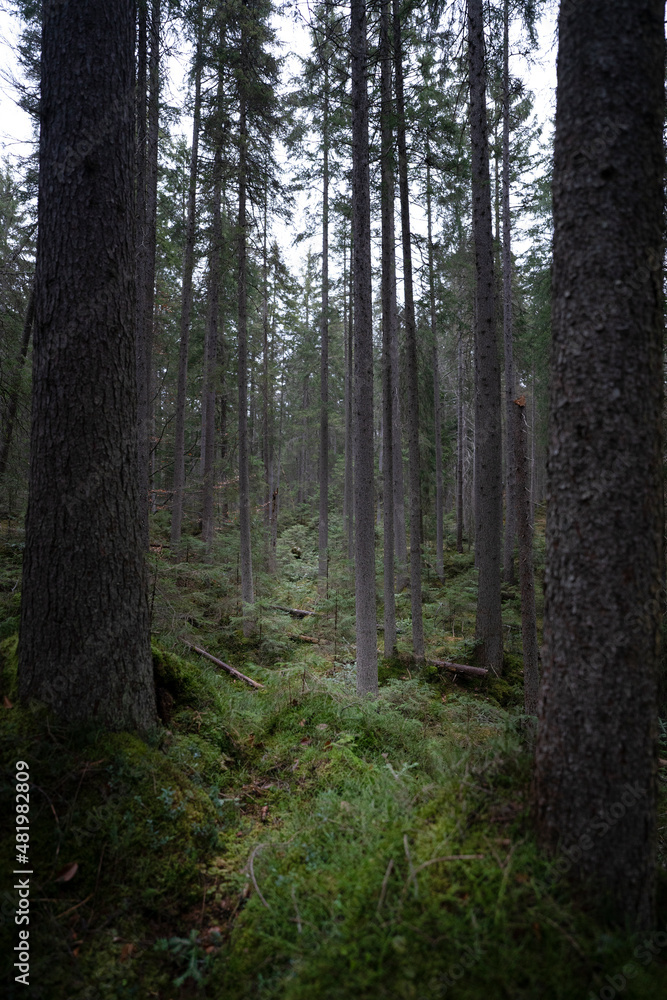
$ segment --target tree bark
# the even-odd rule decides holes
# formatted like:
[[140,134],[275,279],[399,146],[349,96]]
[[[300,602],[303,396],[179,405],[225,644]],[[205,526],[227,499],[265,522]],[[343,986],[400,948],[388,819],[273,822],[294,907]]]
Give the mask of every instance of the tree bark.
[[510,173],[510,92],[509,69],[509,0],[504,0],[503,75],[502,113],[503,119],[502,158],[502,267],[503,289],[503,331],[505,378],[505,393],[506,483],[503,575],[506,583],[514,584],[514,543],[517,530],[515,472],[518,460],[514,455],[514,426],[515,422],[514,406],[515,384],[513,353],[513,326],[512,303],[511,260]]
[[525,396],[514,401],[511,414],[513,438],[513,453],[515,457],[515,508],[519,547],[519,576],[520,582],[524,688],[524,711],[534,717],[537,713],[539,676],[539,664],[534,583],[533,552],[533,537],[530,513],[530,494],[528,478],[527,441],[527,425],[525,413]]
[[475,553],[478,572],[478,590],[476,630],[478,664],[497,674],[501,674],[503,656],[500,588],[500,570],[502,515],[501,433],[500,420],[500,378],[496,329],[488,138],[485,91],[486,87],[483,10],[482,0],[468,0],[468,53],[470,88],[470,122],[472,153],[472,191],[476,281],[475,339],[475,462],[474,469],[475,521]]
[[656,838],[657,744],[656,704],[663,561],[663,475],[661,442],[663,325],[662,295],[664,55],[664,0],[621,0],[613,5],[594,0],[585,4],[563,4],[560,13],[554,176],[553,339],[547,506],[547,557],[543,667],[536,760],[536,814],[540,841],[547,849],[568,855],[576,876],[598,884],[620,920],[648,929],[654,917]]
[[463,552],[463,475],[464,453],[464,425],[463,402],[463,346],[462,335],[459,330],[457,350],[457,443],[456,476],[456,545],[458,554]]
[[418,662],[424,659],[424,647],[421,584],[421,496],[419,438],[419,395],[415,313],[414,306],[409,205],[409,188],[405,122],[405,111],[401,25],[399,7],[399,0],[393,0],[394,56],[399,182],[401,212],[406,338],[406,361],[408,416],[409,493],[410,501],[410,579],[413,653]]
[[[246,95],[242,92],[240,102],[239,143],[238,210],[238,421],[239,453],[239,503],[241,592],[243,607],[243,635],[251,635],[254,630],[254,621],[250,608],[254,603],[254,596],[251,541],[249,463],[247,414],[247,209],[247,118]],[[246,46],[248,41],[244,38],[241,45]]]
[[436,530],[436,573],[441,582],[444,578],[444,510],[440,391],[437,334],[437,322],[435,284],[434,252],[432,234],[432,199],[430,153],[427,146],[427,224],[430,320],[432,343],[435,461],[435,508]]
[[157,721],[149,636],[149,613],[142,539],[137,518],[139,496],[137,459],[135,326],[133,101],[134,97],[134,4],[127,0],[111,0],[107,4],[72,3],[65,5],[49,0],[43,6],[41,73],[41,118],[30,479],[23,576],[19,654],[19,689],[21,700],[43,700],[65,722],[90,722],[112,728],[148,728]]
[[172,557],[176,557],[180,548],[185,486],[185,418],[190,322],[192,306],[194,256],[196,221],[196,197],[199,137],[201,110],[201,47],[202,43],[201,6],[198,13],[198,33],[195,60],[195,91],[193,113],[193,132],[189,179],[186,228],[181,295],[180,337],[175,430],[174,489],[170,541]]
[[346,340],[346,384],[345,463],[345,498],[346,516],[345,531],[347,542],[347,555],[350,565],[354,559],[354,400],[354,345],[353,341],[354,319],[354,238],[353,234],[354,216],[353,210],[350,251],[349,302],[348,325],[344,333]]
[[392,122],[393,111],[391,73],[391,53],[389,35],[390,11],[389,0],[383,0],[380,27],[381,89],[381,175],[382,258],[382,350],[383,394],[382,404],[383,426],[383,548],[384,570],[384,654],[389,657],[396,652],[396,629],[394,555],[393,464],[393,397],[391,351],[392,338],[396,337],[398,324],[396,294],[394,211],[394,193],[395,183],[392,161],[393,147]]
[[326,596],[328,576],[328,507],[329,415],[328,378],[329,356],[329,280],[328,276],[329,232],[329,99],[328,62],[325,54],[324,75],[324,99],[322,133],[323,143],[323,162],[322,175],[323,193],[322,216],[322,289],[320,335],[321,333],[320,372],[320,444],[319,467],[319,521],[318,544],[318,575],[320,596]]
[[375,571],[374,504],[374,473],[373,366],[370,199],[367,75],[366,7],[363,0],[351,0],[350,46],[351,50],[354,232],[354,508],[355,534],[355,589],[357,656],[357,693],[376,695],[378,688]]
[[13,429],[17,411],[21,384],[21,375],[26,359],[33,326],[35,297],[34,283],[30,292],[16,369],[11,382],[9,397],[3,417],[2,436],[0,440],[0,479],[5,475],[13,433]]

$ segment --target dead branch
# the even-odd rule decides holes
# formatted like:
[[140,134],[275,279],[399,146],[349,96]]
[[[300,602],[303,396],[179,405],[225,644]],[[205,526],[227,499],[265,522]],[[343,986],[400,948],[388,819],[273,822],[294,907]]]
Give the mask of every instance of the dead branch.
[[318,612],[275,605],[269,605],[270,608],[286,613],[296,618],[304,618],[308,616],[313,616],[318,614]]
[[486,676],[489,671],[485,668],[472,666],[434,659],[428,661],[429,663],[447,670],[454,673],[458,673],[467,674],[475,676]]
[[212,662],[226,671],[234,677],[243,681],[251,686],[258,689],[264,687],[264,685],[248,677],[229,665],[214,656],[203,649],[192,644],[180,636],[180,640],[189,648],[208,659]]

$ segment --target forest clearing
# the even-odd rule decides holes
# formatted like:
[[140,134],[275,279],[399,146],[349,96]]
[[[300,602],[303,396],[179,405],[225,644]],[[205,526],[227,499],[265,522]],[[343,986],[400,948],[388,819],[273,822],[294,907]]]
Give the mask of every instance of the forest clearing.
[[[25,156],[5,148],[0,180],[0,870],[0,942],[4,996],[40,1000],[320,1000],[602,1000],[667,997],[667,708],[664,342],[665,0],[488,0],[277,3],[265,0],[12,0],[0,12],[13,25],[7,86],[30,134]],[[558,42],[555,122],[529,89],[532,62],[547,59],[546,29]]]

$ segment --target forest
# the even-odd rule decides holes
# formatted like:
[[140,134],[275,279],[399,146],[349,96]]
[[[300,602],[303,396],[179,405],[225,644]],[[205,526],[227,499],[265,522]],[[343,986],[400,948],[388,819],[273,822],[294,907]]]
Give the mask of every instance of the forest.
[[[2,76],[33,130],[26,156],[4,149],[0,172],[0,910],[3,997],[42,1000],[554,1000],[655,1000],[667,996],[667,692],[665,520],[665,0],[308,0],[10,0],[1,6],[14,25],[16,70]],[[539,105],[528,79],[553,18],[557,77],[554,121]]]

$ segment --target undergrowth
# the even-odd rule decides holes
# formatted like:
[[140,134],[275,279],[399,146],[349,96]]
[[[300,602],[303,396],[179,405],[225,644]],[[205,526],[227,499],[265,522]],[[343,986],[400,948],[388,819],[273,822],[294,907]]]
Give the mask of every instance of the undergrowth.
[[[593,997],[658,998],[667,988],[667,889],[661,880],[659,936],[634,936],[604,920],[594,896],[575,892],[536,848],[530,815],[531,731],[522,715],[521,656],[514,630],[520,608],[515,588],[504,588],[505,672],[490,682],[457,678],[434,666],[415,673],[410,656],[409,599],[398,594],[399,654],[380,663],[381,688],[376,702],[357,698],[354,685],[354,609],[346,560],[331,560],[328,596],[317,596],[316,522],[292,523],[279,540],[279,577],[259,574],[254,639],[243,639],[236,593],[234,532],[221,533],[214,564],[205,564],[196,538],[187,543],[187,561],[175,563],[155,546],[151,559],[155,672],[162,724],[146,737],[62,728],[40,706],[22,707],[15,696],[18,547],[0,553],[0,697],[7,699],[0,715],[3,831],[0,860],[4,872],[13,870],[13,775],[16,759],[30,761],[31,941],[31,995],[41,1000],[110,1000],[205,997],[215,1000],[350,1000],[358,998],[496,1000],[588,1000]],[[426,579],[424,609],[427,658],[468,663],[473,654],[475,574],[470,555],[447,552],[445,582]],[[8,881],[0,901],[3,956],[12,954],[16,895]],[[185,647],[183,639],[204,648],[265,686],[253,690]],[[280,607],[318,612],[298,620]],[[663,793],[660,824],[663,839],[667,812]],[[9,997],[23,995],[9,976]]]

